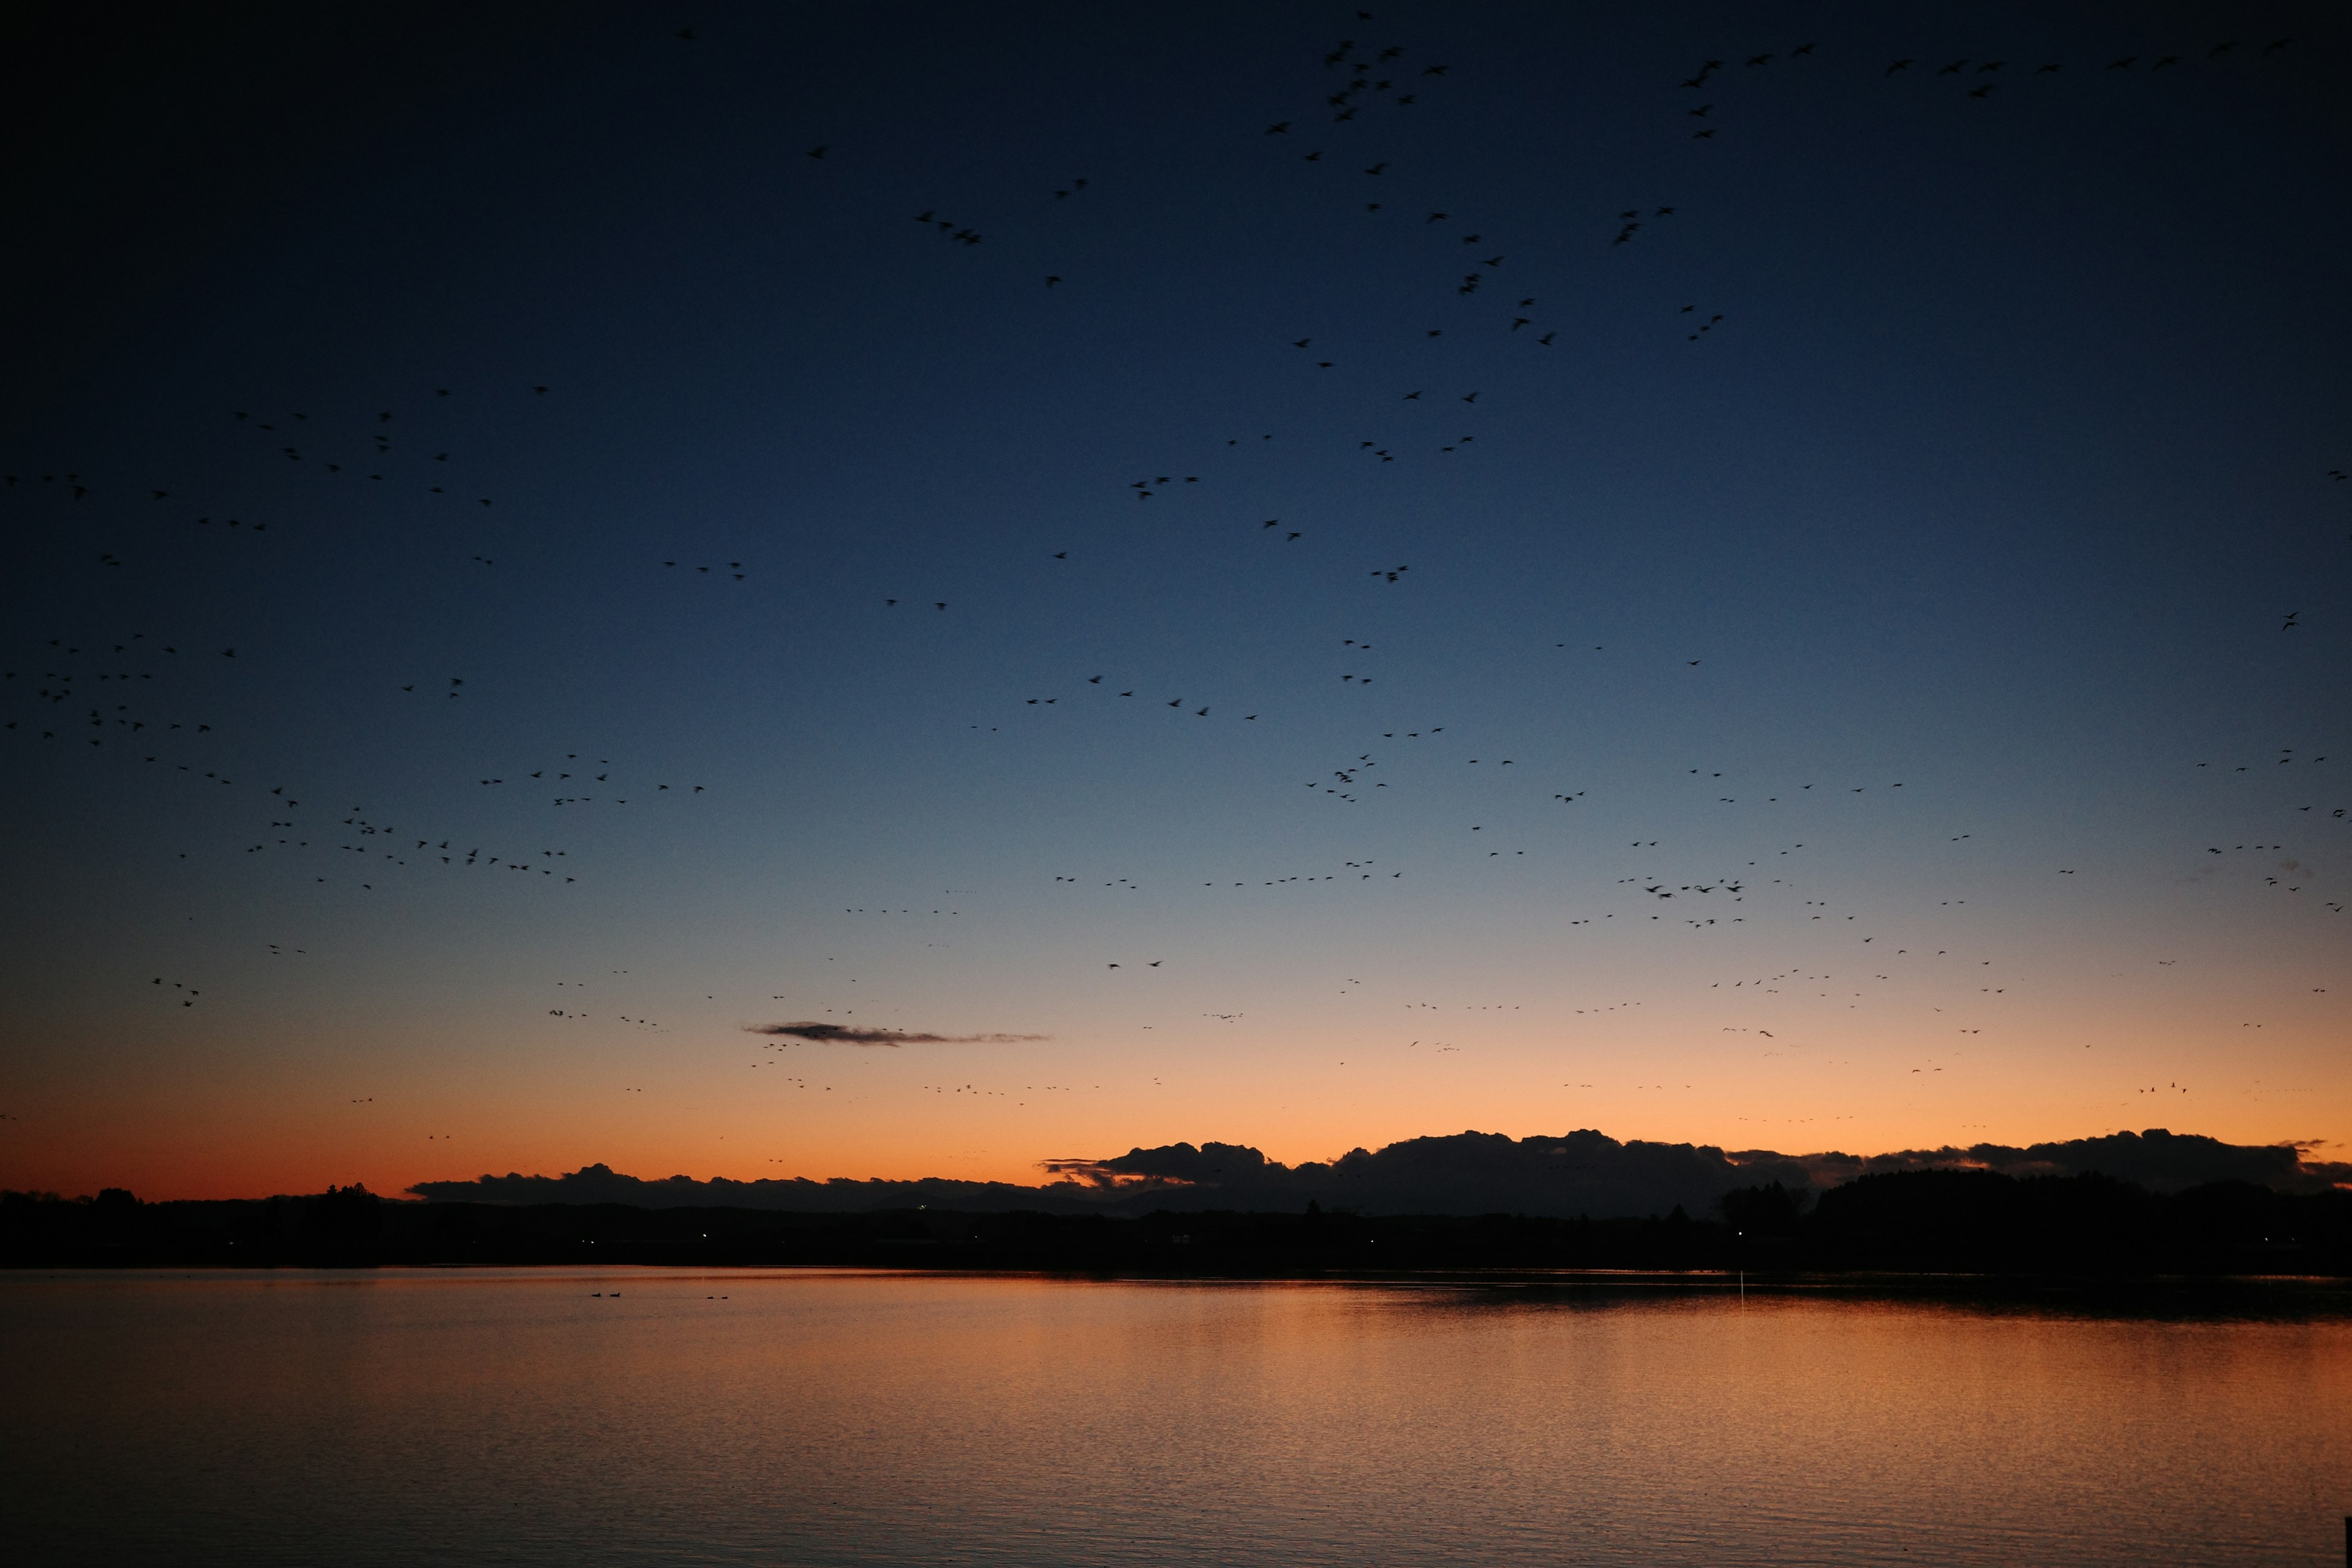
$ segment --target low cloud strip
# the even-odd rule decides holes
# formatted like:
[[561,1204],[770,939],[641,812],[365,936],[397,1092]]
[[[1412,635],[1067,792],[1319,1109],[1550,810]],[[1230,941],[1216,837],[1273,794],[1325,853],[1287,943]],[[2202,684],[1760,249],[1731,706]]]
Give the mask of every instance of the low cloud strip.
[[845,1045],[866,1047],[892,1047],[927,1044],[1006,1044],[1042,1041],[1051,1037],[1033,1034],[991,1033],[951,1035],[880,1027],[861,1027],[814,1021],[803,1021],[746,1026],[746,1031],[759,1035],[793,1038],[809,1042]]

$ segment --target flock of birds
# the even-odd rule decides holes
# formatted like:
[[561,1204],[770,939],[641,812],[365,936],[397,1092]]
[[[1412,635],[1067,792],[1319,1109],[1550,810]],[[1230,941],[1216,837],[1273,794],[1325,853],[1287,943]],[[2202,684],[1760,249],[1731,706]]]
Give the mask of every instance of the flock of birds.
[[[261,826],[238,846],[243,853],[352,857],[332,877],[363,893],[397,873],[482,868],[572,885],[580,871],[568,848],[533,840],[489,848],[470,833],[416,828],[414,814],[361,805],[300,816],[304,785],[251,777],[222,727],[207,718],[182,672],[198,659],[234,666],[238,646],[202,649],[139,631],[116,636],[63,635],[44,638],[21,668],[0,669],[5,734],[27,745],[80,745],[184,784],[230,791]],[[1314,186],[1303,199],[1337,199],[1393,224],[1410,218],[1402,253],[1425,272],[1429,324],[1408,328],[1425,339],[1475,334],[1495,352],[1541,355],[1559,349],[1572,326],[1548,313],[1543,296],[1503,288],[1497,280],[1531,271],[1500,219],[1456,216],[1455,205],[1404,205],[1391,194],[1410,153],[1398,145],[1399,112],[1440,100],[1460,80],[1445,60],[1417,60],[1406,45],[1349,37],[1319,53],[1319,102],[1265,122],[1261,137],[1315,178],[1344,185],[1339,195]],[[1801,897],[1798,879],[1749,874],[1804,849],[1759,825],[1759,858],[1670,869],[1659,838],[1632,840],[1629,871],[1594,899],[1620,904],[1559,921],[1568,931],[1615,920],[1674,922],[1696,934],[1790,915],[1803,922],[1858,926],[1849,943],[1862,972],[1836,971],[1862,990],[1838,990],[1832,974],[1796,964],[1707,986],[1753,995],[1808,990],[1858,1007],[1871,988],[1951,952],[1894,946],[1886,922]],[[493,510],[504,497],[470,474],[463,443],[460,389],[436,386],[426,418],[385,406],[359,426],[295,413],[226,410],[226,422],[248,462],[300,469],[316,487],[313,514],[330,512],[354,490],[400,491],[422,504]],[[199,529],[247,542],[284,539],[313,518],[265,517],[232,501],[190,502],[181,483],[37,466],[0,474],[0,488],[26,528],[83,527],[95,517],[115,536],[88,555],[91,571],[116,574],[139,554],[142,529]],[[1366,726],[1357,750],[1331,756],[1318,777],[1286,782],[1339,807],[1384,806],[1430,783],[1438,768],[1478,768],[1508,780],[1518,758],[1465,752],[1460,721],[1402,731]],[[2149,74],[2270,59],[2294,47],[2291,37],[2255,41],[2221,40],[2197,51],[2116,56],[2093,63],[1990,57],[1944,59],[1904,56],[1871,67],[1885,79],[1943,84],[1980,103],[2084,73]],[[1003,734],[1017,715],[1084,722],[1105,704],[1160,708],[1173,721],[1281,727],[1290,716],[1270,699],[1210,694],[1098,670],[1070,674],[1066,688],[1005,695],[1007,712],[970,723],[969,731]],[[1393,387],[1392,428],[1362,433],[1342,457],[1381,467],[1412,459],[1462,458],[1479,438],[1475,423],[1496,405],[1486,386],[1458,383]],[[530,769],[478,775],[476,789],[535,789],[551,810],[691,800],[707,787],[576,751]],[[1811,832],[1833,829],[1836,810],[1873,809],[1905,782],[1726,781],[1726,770],[1693,768],[1654,787],[1663,811],[1686,811],[1694,778],[1710,807],[1807,807]],[[1782,49],[1704,59],[1675,85],[1680,134],[1711,143],[1740,123],[1726,85],[1733,79],[1832,68],[1811,40]],[[1202,877],[1199,887],[1217,894],[1314,888],[1368,891],[1407,883],[1406,868],[1370,853],[1336,865]],[[1180,495],[1217,506],[1218,453],[1176,464],[1154,464],[1123,487],[1138,504]],[[1595,216],[1594,245],[1632,253],[1685,212],[1685,203],[1647,201]],[[1314,324],[1267,347],[1304,375],[1344,380],[1349,368]],[[908,216],[928,239],[970,252],[982,249],[992,232],[938,204]],[[1349,694],[1389,680],[1369,640],[1342,639],[1332,684]],[[647,553],[648,570],[747,585],[755,574],[743,560],[701,561]],[[2292,897],[2312,884],[2275,874],[2282,843],[2200,846],[2208,856],[2262,856],[2262,885]],[[1461,822],[1464,858],[1478,860],[1543,859],[1545,847],[1480,842],[1486,822]],[[383,696],[460,702],[469,692],[465,675],[419,675]],[[1498,786],[1570,808],[1591,806],[1591,783],[1560,779]],[[1703,343],[1727,324],[1727,313],[1689,300],[1672,312],[1684,344]],[[1285,547],[1311,543],[1309,527],[1276,518],[1230,518],[1226,525]],[[1050,871],[1053,885],[1143,896],[1147,888],[1135,877]],[[950,615],[959,600],[901,591],[876,595],[883,611]],[[2216,772],[2319,767],[2327,758],[2284,749],[2263,763],[2221,763]],[[147,986],[183,1009],[195,1007],[201,990],[157,974]],[[1334,568],[1391,586],[1411,585],[1411,565]],[[661,1027],[640,1016],[589,1014],[571,1005],[545,1011],[569,1022],[607,1016],[635,1029]],[[834,178],[854,166],[829,141],[806,151]],[[925,1086],[931,1094],[985,1098],[1012,1092],[971,1083]],[[1165,959],[1097,959],[1104,972],[1157,972]],[[1085,203],[1090,180],[1070,178],[1051,190],[1055,203]],[[921,915],[922,909],[877,904],[843,907],[844,916]],[[1569,1010],[1574,1016],[1607,1017],[1643,1005],[1639,998]],[[1070,265],[1043,276],[1046,289],[1067,290],[1080,273]],[[2347,810],[2316,797],[2299,811],[2341,822]],[[1979,1009],[2011,987],[1987,984],[1970,993]],[[530,382],[520,402],[548,399],[551,387]],[[1050,565],[1086,552],[1076,542],[1050,553]],[[1432,241],[1444,237],[1446,264],[1426,262]],[[496,570],[499,558],[477,551],[466,564]],[[2301,610],[2284,613],[2282,633],[2303,629]],[[1990,968],[1995,961],[1964,954],[1954,963]],[[1958,1034],[1980,1034],[1982,1023],[1952,1023]],[[2189,1092],[2177,1082],[2135,1094]],[[1022,1086],[1023,1092],[1066,1091],[1067,1086]],[[1437,1010],[1445,1004],[1410,1001],[1408,1009]],[[681,45],[698,42],[690,27],[675,34]],[[957,916],[956,907],[931,907],[929,916]],[[1922,1063],[1912,1073],[1942,1072],[1943,1066]],[[1914,831],[1935,832],[1914,812]],[[305,952],[269,944],[280,957]]]

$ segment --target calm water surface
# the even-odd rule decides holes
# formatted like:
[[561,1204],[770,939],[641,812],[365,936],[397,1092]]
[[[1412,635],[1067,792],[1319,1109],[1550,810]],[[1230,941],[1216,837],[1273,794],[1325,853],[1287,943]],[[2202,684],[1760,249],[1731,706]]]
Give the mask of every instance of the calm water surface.
[[847,1273],[391,1272],[0,1277],[0,1542],[18,1563],[1476,1563],[2336,1564],[2352,1501],[2352,1320],[2320,1312],[2295,1319],[2154,1321],[1848,1298],[1359,1286],[1118,1283]]

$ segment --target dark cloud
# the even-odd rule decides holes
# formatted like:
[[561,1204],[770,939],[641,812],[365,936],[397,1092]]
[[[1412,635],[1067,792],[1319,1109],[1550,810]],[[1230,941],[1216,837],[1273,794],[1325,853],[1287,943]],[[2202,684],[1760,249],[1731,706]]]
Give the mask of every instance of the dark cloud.
[[924,1206],[980,1212],[1036,1210],[1063,1213],[1099,1211],[1102,1204],[1072,1201],[1068,1193],[1016,1184],[931,1178],[907,1181],[795,1178],[740,1181],[720,1177],[699,1180],[682,1174],[650,1179],[626,1175],[598,1163],[559,1176],[487,1173],[473,1180],[418,1183],[406,1191],[428,1201],[519,1205],[562,1204],[625,1204],[645,1208],[717,1206],[811,1212],[862,1212]]
[[811,1042],[842,1044],[864,1047],[899,1047],[911,1044],[1003,1044],[1030,1042],[1051,1038],[1043,1035],[995,1033],[990,1034],[948,1035],[887,1028],[866,1028],[813,1021],[746,1026],[747,1032],[768,1036],[793,1037]]
[[1803,1165],[1776,1153],[1729,1154],[1710,1146],[1617,1141],[1591,1131],[1519,1140],[1477,1132],[1403,1141],[1375,1152],[1358,1149],[1333,1161],[1286,1165],[1246,1145],[1181,1142],[1105,1158],[1060,1158],[1041,1163],[1048,1180],[1037,1185],[948,1181],[695,1180],[681,1175],[650,1182],[593,1165],[560,1177],[519,1175],[419,1184],[409,1191],[432,1200],[509,1203],[620,1202],[647,1206],[709,1205],[844,1211],[929,1205],[995,1212],[1022,1209],[1065,1213],[1141,1214],[1157,1209],[1294,1211],[1311,1202],[1368,1213],[1589,1215],[1595,1217],[1667,1213],[1676,1206],[1700,1215],[1728,1189],[1776,1181],[1797,1185],[1811,1180]]
[[2294,1144],[2235,1145],[2207,1136],[2152,1129],[2020,1147],[1988,1143],[1859,1156],[1832,1152],[1786,1157],[1804,1167],[1813,1186],[1831,1187],[1862,1175],[1928,1169],[1984,1169],[2016,1177],[2101,1173],[2166,1194],[2214,1181],[2244,1181],[2283,1192],[2313,1192],[2352,1184],[2352,1164],[2309,1160],[2306,1147]]
[[1271,1161],[1255,1148],[1212,1142],[1198,1146],[1181,1142],[1148,1150],[1139,1148],[1112,1158],[1059,1158],[1041,1162],[1041,1169],[1066,1183],[1104,1191],[1130,1192],[1145,1189],[1191,1187],[1245,1189],[1276,1184],[1290,1174],[1290,1168]]
[[1761,1152],[1733,1156],[1716,1147],[1614,1140],[1593,1130],[1518,1139],[1474,1131],[1402,1141],[1375,1152],[1358,1148],[1334,1160],[1286,1166],[1243,1145],[1179,1143],[1099,1160],[1056,1160],[1044,1163],[1047,1173],[1115,1198],[1117,1207],[1287,1209],[1313,1202],[1370,1213],[1515,1214],[1607,1216],[1685,1211],[1701,1214],[1726,1190],[1773,1181],[1804,1182],[1807,1173],[1785,1156]]
[[1139,1214],[1158,1210],[1297,1211],[1310,1201],[1368,1214],[1507,1214],[1604,1218],[1668,1213],[1678,1205],[1695,1217],[1710,1214],[1725,1192],[1777,1182],[1794,1189],[1834,1187],[1863,1174],[1927,1169],[1988,1169],[2016,1176],[2099,1173],[2165,1193],[2215,1181],[2243,1181],[2291,1194],[2352,1186],[2352,1164],[2308,1161],[2294,1145],[2242,1145],[2159,1129],[2018,1148],[1993,1144],[1860,1156],[1833,1152],[1799,1155],[1610,1138],[1593,1130],[1519,1139],[1474,1131],[1402,1141],[1376,1151],[1358,1149],[1331,1161],[1286,1165],[1246,1145],[1178,1142],[1107,1158],[1060,1158],[1041,1163],[1049,1180],[1036,1185],[946,1180],[641,1180],[596,1164],[562,1176],[486,1175],[471,1182],[421,1183],[408,1191],[429,1200],[524,1204],[620,1202],[655,1208],[704,1205],[843,1212],[930,1205],[968,1211]]

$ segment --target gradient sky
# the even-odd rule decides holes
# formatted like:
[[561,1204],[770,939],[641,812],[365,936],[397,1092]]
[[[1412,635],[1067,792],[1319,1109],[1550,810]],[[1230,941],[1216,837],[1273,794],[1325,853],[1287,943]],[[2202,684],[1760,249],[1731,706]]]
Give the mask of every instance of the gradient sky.
[[[1036,1177],[1039,1160],[1217,1138],[1293,1161],[1466,1127],[1851,1152],[2168,1126],[2242,1142],[2352,1142],[2352,434],[2347,425],[2350,26],[2333,6],[1390,6],[1316,5],[398,7],[361,17],[267,5],[137,33],[64,6],[13,24],[7,209],[1,579],[0,1185],[205,1197],[610,1164],[638,1174]],[[980,1038],[867,1047],[746,1032],[803,1020]]]

